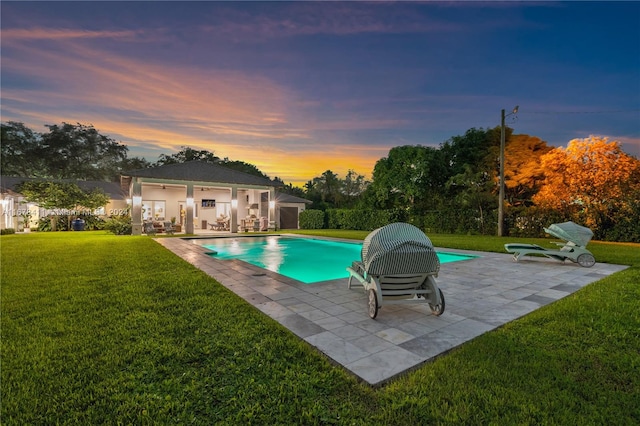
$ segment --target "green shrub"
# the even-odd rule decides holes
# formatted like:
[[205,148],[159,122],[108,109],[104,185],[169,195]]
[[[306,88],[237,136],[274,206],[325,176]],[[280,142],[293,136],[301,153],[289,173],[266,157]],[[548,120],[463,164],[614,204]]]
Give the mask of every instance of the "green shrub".
[[420,218],[416,218],[410,221],[422,229],[430,232],[479,235],[491,235],[495,234],[497,225],[497,219],[494,212],[483,212],[486,214],[480,215],[478,209],[468,209],[453,208],[430,211]]
[[[85,220],[85,230],[100,230],[104,229],[105,220],[98,216],[94,215],[83,215],[78,218]],[[75,218],[72,218],[72,222],[73,220]]]
[[327,228],[332,229],[359,230],[373,230],[393,222],[397,222],[398,216],[395,211],[389,210],[361,209],[329,209],[326,211],[327,219]]
[[300,213],[299,217],[300,229],[323,229],[325,222],[325,213],[320,210],[308,209]]
[[344,209],[329,209],[326,211],[327,223],[327,229],[346,229],[344,227],[345,217],[345,213],[348,211]]
[[13,228],[8,228],[0,230],[0,235],[4,235],[15,234],[15,229]]
[[85,230],[89,231],[92,230],[100,230],[104,229],[105,221],[98,216],[86,214],[88,215],[50,215],[39,219],[37,229],[41,232],[48,232],[52,231],[52,221],[55,221],[56,225],[56,231],[68,231],[73,230],[72,221],[79,218],[85,221]]
[[522,237],[544,237],[545,233],[544,228],[554,223],[559,223],[567,221],[571,219],[557,211],[548,209],[544,209],[537,207],[520,207],[507,209],[505,218],[506,226],[509,236]]
[[113,216],[105,221],[103,228],[104,229],[116,235],[131,235],[132,231],[132,224],[131,217],[127,215],[120,215],[118,216]]

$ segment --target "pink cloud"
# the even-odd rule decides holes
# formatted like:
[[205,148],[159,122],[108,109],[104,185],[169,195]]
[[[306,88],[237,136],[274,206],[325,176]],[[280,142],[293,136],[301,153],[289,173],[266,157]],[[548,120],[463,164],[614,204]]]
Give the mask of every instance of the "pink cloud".
[[44,131],[43,125],[65,122],[91,124],[101,132],[130,147],[130,155],[172,153],[184,146],[213,151],[219,156],[250,162],[271,176],[279,176],[287,182],[301,183],[329,169],[344,175],[351,168],[363,174],[370,173],[376,161],[388,152],[387,148],[362,148],[319,140],[313,136],[314,130],[376,128],[382,125],[397,125],[396,120],[385,120],[349,118],[324,122],[304,114],[305,109],[318,107],[315,102],[297,99],[297,95],[264,77],[245,73],[193,68],[179,64],[158,64],[105,51],[85,44],[83,38],[70,32],[55,38],[55,48],[41,46],[33,41],[37,39],[36,34],[47,35],[48,31],[31,31],[31,37],[13,35],[12,47],[19,46],[19,52],[3,60],[3,69],[20,74],[38,83],[32,89],[16,88],[3,89],[4,120],[12,120],[11,116],[19,117],[37,131]]
[[34,29],[2,29],[2,43],[14,43],[20,41],[47,40],[85,39],[106,38],[131,38],[140,32],[127,30],[117,31],[95,31],[68,29],[32,28]]

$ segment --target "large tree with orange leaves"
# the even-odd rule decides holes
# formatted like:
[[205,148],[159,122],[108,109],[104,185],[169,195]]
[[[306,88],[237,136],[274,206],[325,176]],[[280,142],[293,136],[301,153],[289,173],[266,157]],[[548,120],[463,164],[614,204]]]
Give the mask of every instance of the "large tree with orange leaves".
[[[567,148],[556,148],[541,157],[541,163],[545,176],[544,183],[541,189],[533,198],[534,202],[540,206],[559,210],[576,220],[582,221],[585,225],[599,230],[601,235],[606,232],[602,227],[613,224],[612,217],[627,217],[637,215],[640,195],[640,160],[623,152],[618,141],[610,141],[605,137],[592,136],[584,139],[575,139],[569,142]],[[636,223],[640,218],[635,218]]]
[[[506,197],[508,204],[512,206],[529,205],[533,196],[538,192],[544,179],[544,170],[541,165],[540,157],[552,150],[553,148],[548,146],[546,142],[537,137],[531,136],[524,134],[518,134],[510,137],[506,146],[505,153],[505,181]],[[496,175],[496,183],[499,179]]]

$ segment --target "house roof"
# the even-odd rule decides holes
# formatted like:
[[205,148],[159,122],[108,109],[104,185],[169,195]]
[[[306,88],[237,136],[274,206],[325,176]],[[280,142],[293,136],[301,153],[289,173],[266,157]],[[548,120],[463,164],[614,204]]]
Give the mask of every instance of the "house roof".
[[313,201],[309,200],[284,193],[276,193],[275,198],[275,200],[279,203],[300,203],[311,204],[312,202]]
[[19,194],[19,187],[23,182],[30,181],[48,181],[66,183],[76,183],[83,191],[90,191],[97,188],[102,190],[111,200],[122,200],[126,199],[125,194],[121,189],[119,183],[100,181],[79,181],[68,179],[60,180],[22,177],[2,176],[0,178],[0,187],[3,193],[10,193]]
[[193,161],[189,162],[171,164],[150,168],[140,169],[127,172],[122,176],[141,177],[187,181],[194,181],[216,183],[237,184],[267,186],[282,186],[281,183],[264,178],[239,171],[217,164],[198,161]]

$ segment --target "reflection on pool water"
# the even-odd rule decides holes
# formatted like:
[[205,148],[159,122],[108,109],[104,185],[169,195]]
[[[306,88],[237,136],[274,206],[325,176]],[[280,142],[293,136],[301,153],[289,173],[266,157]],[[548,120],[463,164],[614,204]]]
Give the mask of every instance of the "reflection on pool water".
[[[346,267],[351,265],[352,261],[359,260],[362,243],[333,241],[309,238],[286,237],[281,236],[217,238],[193,241],[212,251],[212,256],[219,259],[238,259],[308,284],[328,280],[348,278]],[[441,263],[453,262],[474,258],[474,256],[437,252]]]

